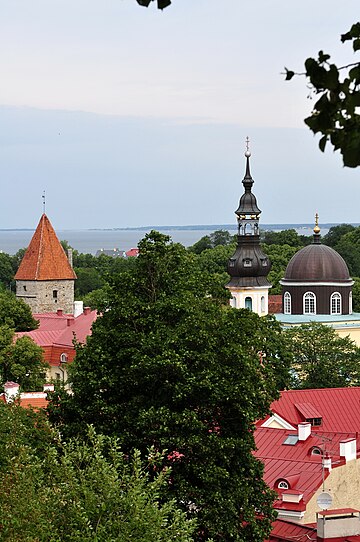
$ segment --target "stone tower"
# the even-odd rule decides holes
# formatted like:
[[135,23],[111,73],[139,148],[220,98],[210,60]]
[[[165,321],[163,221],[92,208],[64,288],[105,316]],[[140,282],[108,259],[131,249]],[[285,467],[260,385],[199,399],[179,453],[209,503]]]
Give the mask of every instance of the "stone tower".
[[237,216],[238,226],[237,247],[235,253],[228,261],[228,272],[231,278],[227,286],[232,295],[230,302],[233,307],[240,308],[247,308],[262,316],[268,314],[268,291],[271,285],[266,279],[271,267],[271,263],[260,247],[259,220],[261,212],[258,207],[256,198],[252,191],[253,180],[250,173],[250,153],[247,139],[247,149],[245,153],[246,161],[246,172],[243,180],[244,192],[240,199],[238,209],[234,212]]
[[64,250],[45,212],[41,218],[15,276],[16,284],[16,296],[23,299],[31,308],[33,313],[55,312],[59,309],[72,314],[74,309],[74,283],[76,276],[72,267],[69,262]]

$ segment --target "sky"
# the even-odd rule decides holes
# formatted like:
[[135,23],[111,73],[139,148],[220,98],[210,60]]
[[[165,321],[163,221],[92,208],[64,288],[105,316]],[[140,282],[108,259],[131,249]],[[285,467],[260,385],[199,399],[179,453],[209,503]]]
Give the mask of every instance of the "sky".
[[341,44],[340,37],[356,20],[359,0],[323,0],[290,2],[286,0],[174,0],[164,11],[156,10],[156,1],[145,8],[130,0],[1,0],[0,39],[0,174],[2,188],[0,202],[0,228],[35,228],[43,210],[42,195],[46,193],[46,212],[56,229],[116,228],[155,225],[229,224],[234,222],[245,169],[245,137],[250,137],[252,176],[263,223],[311,223],[317,211],[321,222],[360,222],[360,170],[343,168],[340,154],[328,150],[323,154],[318,149],[317,140],[302,122],[314,105],[303,76],[286,83],[282,74],[285,67],[301,72],[305,59],[323,49],[338,64],[354,61],[350,43]]

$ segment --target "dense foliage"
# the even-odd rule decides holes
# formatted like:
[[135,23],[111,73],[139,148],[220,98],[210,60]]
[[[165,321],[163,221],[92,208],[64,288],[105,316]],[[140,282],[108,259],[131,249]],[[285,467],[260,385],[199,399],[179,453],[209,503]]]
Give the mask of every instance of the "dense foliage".
[[73,395],[51,405],[51,418],[61,424],[62,431],[82,432],[85,423],[93,423],[99,431],[117,435],[125,454],[136,448],[144,455],[149,445],[158,450],[168,449],[167,462],[172,468],[171,482],[166,493],[177,501],[190,515],[196,511],[200,527],[199,540],[211,535],[216,540],[262,540],[269,531],[272,512],[272,493],[262,480],[263,466],[253,456],[253,422],[266,414],[270,403],[287,382],[288,371],[280,327],[272,318],[261,318],[246,310],[233,310],[225,304],[227,293],[204,272],[200,271],[193,256],[180,245],[172,244],[166,236],[152,231],[139,245],[140,253],[134,268],[114,278],[108,303],[103,308],[103,317],[97,320],[87,346],[79,348],[71,373]]
[[20,386],[22,391],[41,391],[46,380],[46,372],[49,365],[43,361],[43,350],[30,338],[26,336],[21,337],[14,341],[14,333],[12,329],[6,326],[0,326],[0,385],[3,386],[6,381],[12,381],[17,382]]
[[38,328],[38,321],[33,318],[30,307],[22,300],[18,298],[15,295],[8,291],[0,291],[0,326],[4,325],[14,329],[17,331],[29,331]]
[[321,388],[342,387],[356,385],[360,385],[360,350],[348,336],[340,337],[334,329],[326,325],[314,322],[292,327],[285,332],[288,342],[288,347],[293,356],[292,367],[293,382],[291,387],[300,388]]
[[160,497],[163,487],[168,484],[170,472],[162,468],[161,455],[151,450],[145,462],[141,462],[139,452],[134,452],[130,458],[121,453],[117,439],[98,436],[90,427],[85,443],[76,439],[65,443],[61,442],[56,432],[50,428],[44,416],[13,405],[0,404],[0,482],[2,489],[0,493],[0,539],[5,542],[91,542],[116,542],[191,542],[195,525],[193,520],[188,520],[172,501],[163,502]]

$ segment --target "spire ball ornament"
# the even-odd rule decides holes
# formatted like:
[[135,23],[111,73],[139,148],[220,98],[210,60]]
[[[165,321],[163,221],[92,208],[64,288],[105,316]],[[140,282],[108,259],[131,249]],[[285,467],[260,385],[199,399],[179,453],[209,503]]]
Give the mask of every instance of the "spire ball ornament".
[[248,136],[246,139],[246,146],[245,157],[248,158],[251,156],[251,152],[249,148],[249,143],[250,141]]

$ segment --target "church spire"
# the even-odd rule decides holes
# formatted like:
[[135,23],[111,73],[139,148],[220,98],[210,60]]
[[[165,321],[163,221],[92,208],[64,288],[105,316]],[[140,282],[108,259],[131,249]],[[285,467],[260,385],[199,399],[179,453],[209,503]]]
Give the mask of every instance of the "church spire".
[[241,197],[236,211],[238,226],[237,248],[234,255],[228,261],[228,272],[230,276],[230,280],[226,287],[233,293],[231,303],[234,307],[243,308],[248,308],[261,315],[267,314],[268,308],[268,291],[271,285],[266,279],[271,267],[271,263],[260,247],[259,222],[261,211],[258,206],[256,198],[252,191],[254,181],[250,172],[250,161],[251,153],[249,149],[249,140],[247,137],[245,154],[246,162],[245,175],[243,181],[244,192]]

